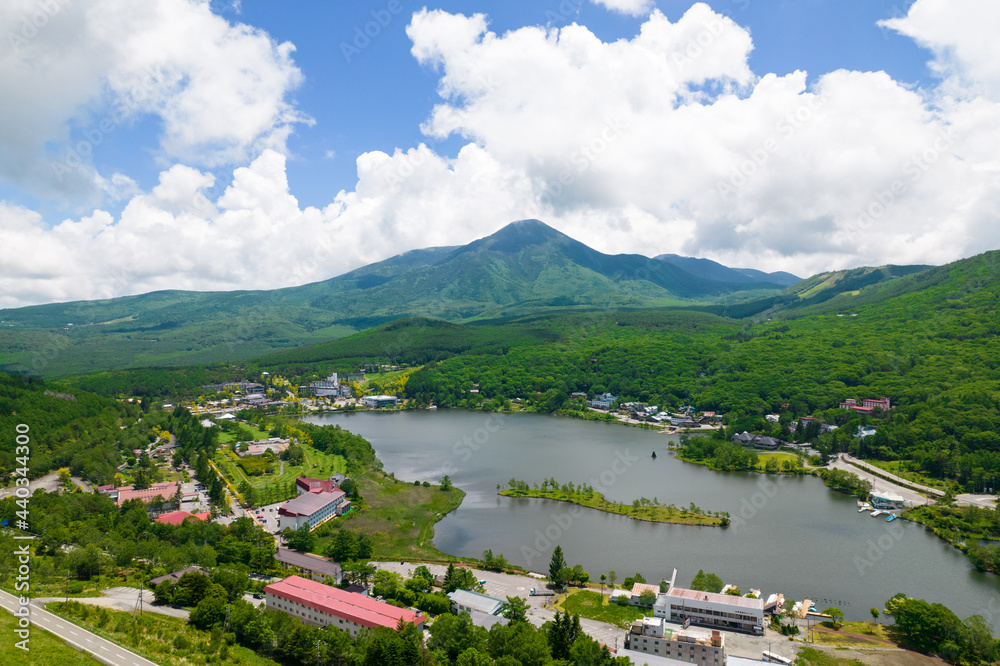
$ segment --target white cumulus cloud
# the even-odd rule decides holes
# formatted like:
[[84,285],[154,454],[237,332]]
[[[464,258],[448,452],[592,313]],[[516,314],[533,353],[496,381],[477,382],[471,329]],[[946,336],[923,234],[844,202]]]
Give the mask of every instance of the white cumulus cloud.
[[289,93],[298,86],[302,78],[292,59],[293,45],[276,43],[264,32],[243,24],[231,24],[211,12],[207,3],[196,0],[95,0],[91,2],[12,0],[0,4],[0,22],[6,33],[0,56],[0,85],[4,99],[0,107],[0,178],[45,195],[60,193],[73,197],[102,190],[106,184],[92,167],[92,155],[112,134],[124,132],[137,120],[149,116],[157,118],[162,130],[158,152],[165,161],[180,160],[207,166],[243,161],[269,147],[283,152],[286,139],[296,124],[311,121],[289,101]]
[[[0,245],[11,258],[0,274],[0,305],[112,296],[169,288],[206,289],[273,288],[320,280],[412,248],[467,243],[521,217],[537,217],[604,252],[673,253],[704,256],[732,265],[806,273],[858,265],[942,263],[1000,245],[1000,109],[989,6],[969,0],[916,0],[908,14],[885,25],[930,48],[939,82],[920,90],[880,72],[753,73],[748,63],[754,45],[748,30],[699,2],[673,20],[654,8],[632,38],[606,42],[576,23],[559,29],[530,26],[497,35],[486,18],[425,9],[415,13],[407,29],[416,61],[439,74],[439,101],[422,127],[429,138],[463,137],[464,146],[453,156],[440,155],[427,145],[364,153],[357,160],[357,183],[321,208],[300,206],[289,186],[281,140],[297,120],[285,97],[297,77],[279,46],[252,29],[207,22],[277,67],[257,124],[249,121],[232,142],[221,126],[164,133],[164,155],[177,154],[147,193],[122,174],[106,178],[100,186],[129,202],[117,218],[101,210],[56,225],[14,202],[0,202]],[[257,152],[222,183],[204,170],[219,154],[230,150]],[[184,118],[186,110],[170,108],[171,81],[148,104],[165,118]],[[52,122],[33,136],[57,136],[66,119],[54,113],[41,114]],[[202,161],[184,159],[174,143],[202,154]],[[16,146],[15,132],[0,130],[0,140]],[[146,10],[118,7],[125,20]],[[93,99],[92,93],[74,92],[66,100]]]
[[595,4],[604,6],[610,10],[633,16],[641,16],[649,13],[654,5],[653,0],[590,0]]

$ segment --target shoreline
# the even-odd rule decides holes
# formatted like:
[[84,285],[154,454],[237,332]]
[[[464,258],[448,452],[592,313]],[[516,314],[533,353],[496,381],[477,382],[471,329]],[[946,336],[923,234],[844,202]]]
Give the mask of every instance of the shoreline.
[[[569,494],[562,491],[505,489],[498,492],[498,495],[517,498],[544,499],[563,502],[590,509],[645,522],[684,525],[700,527],[727,527],[730,523],[728,516],[713,516],[690,512],[684,509],[661,506],[645,506],[637,508],[630,505],[616,504],[605,499],[601,493],[573,492],[575,496],[589,495],[588,499],[592,503],[586,503],[582,497],[573,497],[559,496]],[[670,514],[680,514],[677,519],[657,518],[655,514],[666,510]],[[645,517],[631,513],[647,511],[651,514]],[[685,520],[681,515],[692,516]]]

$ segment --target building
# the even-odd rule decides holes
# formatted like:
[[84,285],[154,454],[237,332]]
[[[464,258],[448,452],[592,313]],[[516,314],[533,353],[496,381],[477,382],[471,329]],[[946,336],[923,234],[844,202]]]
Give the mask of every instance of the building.
[[281,506],[278,510],[280,530],[290,529],[295,530],[307,523],[313,529],[327,520],[343,514],[348,509],[350,504],[342,490],[337,489],[331,492],[319,491],[312,491],[305,493]]
[[505,617],[497,615],[489,614],[474,610],[469,613],[474,626],[482,627],[488,631],[494,626],[498,624],[505,626],[509,623],[509,620]]
[[396,396],[379,395],[377,396],[370,396],[364,397],[362,401],[365,406],[372,408],[378,409],[391,407],[395,407],[398,401]]
[[174,583],[177,583],[184,574],[191,573],[198,573],[208,576],[207,572],[200,567],[201,566],[194,565],[181,570],[177,571],[149,580],[148,584],[151,588],[166,580],[169,580]]
[[491,615],[495,615],[499,614],[505,605],[504,601],[475,592],[460,589],[447,594],[451,602],[451,608],[453,613],[457,614],[464,611],[471,613],[475,611]]
[[871,399],[869,398],[863,399],[862,403],[864,407],[875,409],[882,409],[883,411],[891,409],[890,399],[884,397],[879,399]]
[[609,410],[619,398],[608,392],[606,392],[588,401],[588,405],[592,408]]
[[726,662],[726,655],[724,637],[719,631],[705,632],[675,632],[667,628],[663,618],[649,617],[634,621],[625,637],[625,649],[703,666],[723,666]]
[[769,415],[765,415],[765,420],[769,422],[776,423],[780,422],[780,415],[776,414],[767,414]]
[[324,380],[314,381],[307,387],[300,387],[303,389],[311,392],[318,397],[351,397],[350,387],[344,384],[341,384],[337,373],[332,373]]
[[644,592],[649,592],[653,594],[654,598],[658,596],[660,592],[660,588],[659,585],[640,583],[635,583],[632,588],[629,603],[632,605],[642,605],[640,598]]
[[152,484],[148,489],[140,490],[136,490],[131,486],[115,488],[100,491],[105,493],[121,507],[127,501],[134,499],[138,499],[146,503],[154,501],[160,501],[165,502],[173,500],[179,488],[178,482],[162,482]]
[[362,595],[353,593],[297,576],[290,576],[282,580],[264,587],[266,610],[281,611],[300,619],[303,623],[321,627],[331,626],[346,632],[354,637],[364,628],[386,627],[395,630],[401,621],[414,624],[419,630],[423,631],[425,620],[424,616]]
[[860,406],[855,399],[847,399],[838,404],[840,409],[851,409],[864,414],[872,414],[876,408],[885,411],[891,409],[891,403],[889,398],[882,397],[878,399],[864,398]]
[[698,591],[682,588],[673,588],[668,592],[659,595],[654,606],[654,617],[680,623],[690,618],[692,624],[762,634],[764,629],[764,602],[760,599]]
[[260,440],[253,442],[247,444],[247,450],[243,451],[237,450],[239,457],[254,456],[261,456],[265,451],[270,451],[277,456],[289,448],[291,440],[278,438],[270,438],[265,440]]
[[857,438],[863,438],[874,435],[877,431],[875,427],[867,426],[858,426],[855,436]]
[[877,509],[890,510],[904,508],[904,498],[899,495],[889,491],[879,491],[873,490],[870,494],[870,500],[873,507]]
[[742,446],[752,446],[756,448],[767,449],[778,449],[783,443],[782,441],[772,437],[755,434],[751,434],[746,431],[733,436],[731,441]]
[[295,567],[307,573],[312,577],[321,579],[330,577],[339,582],[341,575],[341,570],[339,566],[328,558],[306,553],[302,553],[279,546],[274,558],[285,567]]
[[298,477],[296,480],[296,486],[297,490],[300,495],[305,493],[314,492],[332,492],[339,489],[339,484],[333,476],[327,480],[318,479],[306,477]]
[[252,382],[243,381],[239,382],[228,382],[217,384],[203,385],[201,388],[213,391],[231,391],[229,392],[241,391],[248,394],[257,393],[262,394],[266,392],[266,387],[261,384]]
[[211,516],[209,512],[200,513],[196,514],[192,514],[186,511],[179,510],[162,514],[154,520],[155,522],[173,525],[181,525],[186,519],[191,518],[201,521],[208,521]]

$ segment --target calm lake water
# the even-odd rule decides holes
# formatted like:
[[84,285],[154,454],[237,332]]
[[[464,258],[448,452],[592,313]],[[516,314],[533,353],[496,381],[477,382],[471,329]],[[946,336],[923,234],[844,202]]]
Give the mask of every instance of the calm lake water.
[[[838,605],[849,619],[868,619],[871,606],[880,608],[897,591],[949,606],[960,618],[979,613],[996,627],[1000,626],[1000,577],[975,572],[964,555],[913,522],[897,520],[892,523],[857,512],[856,499],[827,490],[819,479],[774,477],[745,473],[719,473],[675,459],[665,448],[674,437],[635,428],[532,414],[509,415],[442,410],[392,413],[327,414],[306,419],[316,424],[337,424],[370,440],[387,470],[402,480],[438,481],[445,473],[468,494],[461,507],[436,525],[434,543],[443,553],[479,558],[486,548],[505,555],[510,562],[545,573],[554,544],[561,544],[569,565],[582,564],[593,580],[614,568],[619,582],[638,571],[652,584],[678,570],[677,584],[687,585],[700,568],[744,589],[760,588],[765,595],[778,591],[793,599],[811,598],[819,608]],[[708,511],[729,511],[735,524],[727,528],[672,525],[642,522],[553,501],[498,496],[496,487],[513,477],[533,484],[554,476],[559,482],[590,483],[612,500],[628,502],[641,497],[686,507],[692,502]]]

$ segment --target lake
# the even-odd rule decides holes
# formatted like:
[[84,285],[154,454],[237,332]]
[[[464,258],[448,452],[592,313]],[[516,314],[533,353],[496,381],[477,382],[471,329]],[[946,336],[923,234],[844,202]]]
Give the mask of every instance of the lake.
[[[855,498],[828,490],[818,478],[768,476],[746,473],[720,473],[677,460],[665,447],[677,437],[649,430],[535,414],[497,414],[448,410],[384,413],[326,414],[306,418],[316,424],[337,424],[370,440],[387,470],[401,480],[438,482],[445,473],[468,494],[461,507],[436,525],[434,543],[444,553],[479,558],[486,548],[505,555],[510,562],[545,574],[554,544],[561,545],[570,566],[581,564],[594,580],[614,568],[618,582],[639,571],[652,584],[678,570],[677,585],[687,586],[700,568],[742,588],[760,588],[765,596],[777,591],[792,599],[811,598],[819,609],[839,605],[847,619],[862,620],[897,592],[946,605],[962,618],[978,613],[995,626],[1000,624],[1000,577],[976,572],[963,554],[918,525],[901,519],[891,523],[858,512]],[[561,482],[590,483],[609,499],[629,503],[642,497],[681,507],[693,503],[707,511],[729,511],[734,524],[726,528],[673,525],[643,522],[549,500],[497,496],[497,486],[513,478],[535,484],[552,477]]]

